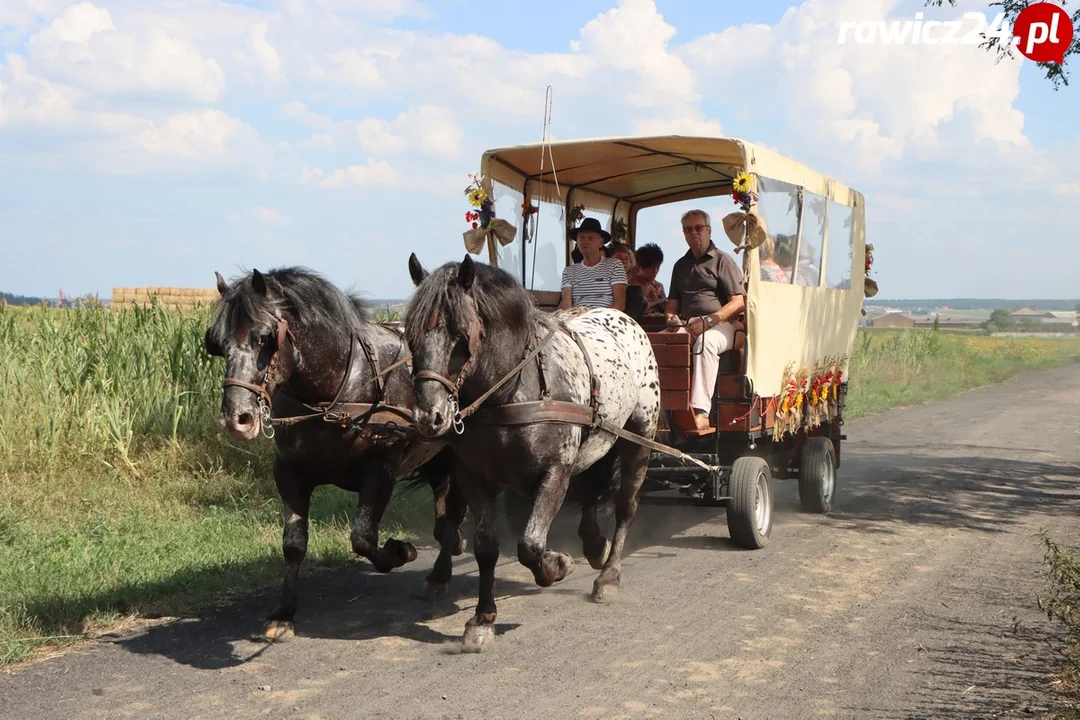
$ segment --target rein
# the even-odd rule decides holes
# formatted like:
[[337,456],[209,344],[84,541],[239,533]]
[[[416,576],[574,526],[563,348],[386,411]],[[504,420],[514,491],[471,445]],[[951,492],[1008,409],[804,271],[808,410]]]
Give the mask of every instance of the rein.
[[[458,393],[467,373],[475,362],[475,350],[483,333],[476,322],[469,332],[470,356],[452,379],[430,370],[421,370],[414,375],[414,383],[421,380],[433,380],[445,386],[450,394],[449,402],[454,412],[454,432],[460,436],[464,431],[464,419],[478,412],[482,404],[501,387],[515,377],[527,363],[537,357],[550,342],[560,327],[566,329],[582,351],[590,376],[591,396],[590,405],[549,399],[543,375],[543,355],[539,363],[542,400],[504,404],[483,410],[482,424],[503,426],[524,425],[546,422],[555,422],[581,425],[585,427],[605,430],[617,436],[648,448],[694,464],[710,472],[714,469],[700,460],[679,450],[613,425],[605,417],[600,408],[600,386],[588,352],[579,334],[568,328],[559,320],[547,334],[520,362],[497,382],[463,410],[459,409]],[[433,311],[427,328],[432,330],[438,319],[437,311]]]
[[[228,377],[222,383],[223,389],[232,386],[241,387],[255,393],[259,399],[259,408],[263,423],[263,433],[268,438],[273,438],[275,434],[274,426],[279,425],[287,426],[318,418],[346,427],[355,423],[359,429],[365,429],[376,417],[392,427],[390,433],[404,438],[406,425],[411,425],[412,418],[410,409],[382,403],[385,392],[384,377],[394,370],[411,362],[412,356],[401,342],[406,355],[381,370],[372,348],[358,335],[350,332],[350,339],[347,365],[337,392],[332,401],[313,404],[302,403],[304,407],[313,411],[309,414],[276,418],[271,415],[272,399],[278,388],[287,378],[278,376],[281,366],[280,358],[287,338],[293,337],[285,318],[275,318],[277,325],[277,346],[271,358],[261,384],[255,384]],[[377,396],[373,403],[340,403],[341,398],[353,371],[355,359],[354,348],[358,341],[372,367],[372,377],[361,386],[374,382],[377,388]],[[381,328],[394,332],[380,323]]]

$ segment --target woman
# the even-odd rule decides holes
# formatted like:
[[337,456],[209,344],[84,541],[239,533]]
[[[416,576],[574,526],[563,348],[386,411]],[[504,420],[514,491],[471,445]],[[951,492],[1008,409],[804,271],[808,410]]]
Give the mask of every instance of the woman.
[[610,240],[610,234],[602,229],[599,221],[594,218],[585,218],[579,226],[571,230],[570,234],[582,256],[582,261],[565,267],[562,274],[562,295],[558,310],[565,310],[575,307],[597,308],[605,307],[625,311],[627,276],[623,263],[614,258],[604,256],[602,246]]
[[633,251],[628,245],[621,243],[612,243],[606,254],[610,257],[617,259],[623,264],[628,280],[626,291],[625,312],[636,320],[640,322],[648,309],[648,303],[644,294],[644,288],[639,282],[635,282],[636,270],[636,259]]
[[663,284],[656,279],[664,258],[661,248],[656,243],[648,243],[638,248],[636,252],[636,262],[633,273],[629,281],[630,285],[641,286],[647,305],[644,313],[663,313],[666,300],[666,295]]
[[760,274],[763,281],[787,284],[789,283],[789,277],[784,268],[779,265],[775,258],[776,246],[775,241],[770,235],[766,234],[765,240],[759,247]]

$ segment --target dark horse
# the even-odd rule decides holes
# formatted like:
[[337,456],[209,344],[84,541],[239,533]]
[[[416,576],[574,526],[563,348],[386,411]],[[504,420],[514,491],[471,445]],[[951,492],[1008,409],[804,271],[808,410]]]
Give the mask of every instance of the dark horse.
[[[299,567],[307,552],[309,500],[316,485],[331,484],[360,495],[350,538],[354,552],[368,559],[379,572],[387,572],[416,558],[413,545],[393,538],[378,546],[379,525],[398,478],[415,472],[414,482],[430,484],[435,497],[435,539],[443,546],[428,581],[436,592],[449,586],[452,555],[464,551],[464,539],[458,531],[467,507],[451,480],[452,453],[445,443],[386,432],[373,426],[388,414],[401,425],[408,425],[413,389],[405,344],[398,330],[370,322],[362,300],[342,292],[310,270],[286,267],[263,274],[256,270],[229,285],[215,272],[220,299],[213,321],[205,333],[205,351],[227,360],[219,423],[232,439],[245,442],[256,438],[270,420],[276,447],[272,473],[284,507],[283,548],[285,571],[280,603],[268,618],[265,633],[269,640],[293,635]],[[341,416],[315,414],[321,403],[356,412],[359,418],[343,424]],[[365,406],[340,404],[379,404],[366,414]],[[403,414],[380,411],[404,408]]]
[[[464,492],[477,524],[473,547],[480,573],[479,601],[474,615],[465,626],[464,649],[478,652],[495,637],[494,571],[499,553],[496,519],[496,497],[504,488],[533,499],[532,512],[518,546],[518,560],[531,570],[538,585],[546,587],[564,578],[574,568],[571,556],[548,549],[547,538],[552,521],[567,498],[582,504],[579,533],[589,565],[602,571],[594,582],[593,599],[602,602],[619,587],[625,537],[634,517],[651,450],[600,427],[551,420],[551,408],[545,422],[523,411],[537,406],[500,407],[514,402],[563,401],[559,413],[590,417],[595,406],[612,426],[653,439],[658,424],[660,400],[657,364],[647,334],[625,314],[612,309],[596,309],[566,321],[540,310],[530,294],[506,271],[465,258],[461,263],[448,263],[428,274],[413,254],[408,265],[416,287],[405,317],[405,335],[414,359],[415,403],[413,409],[415,427],[426,437],[447,437],[455,451],[454,483]],[[612,544],[601,534],[596,509],[614,495],[616,527]],[[482,399],[479,412],[462,420],[458,410]],[[548,343],[534,360],[528,357],[545,339]]]

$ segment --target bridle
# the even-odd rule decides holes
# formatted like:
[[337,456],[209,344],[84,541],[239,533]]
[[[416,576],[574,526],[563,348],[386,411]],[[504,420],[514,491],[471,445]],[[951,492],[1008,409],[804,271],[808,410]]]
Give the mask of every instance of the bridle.
[[[414,390],[417,383],[423,380],[433,380],[444,386],[450,395],[448,400],[453,413],[453,426],[455,434],[460,435],[464,433],[464,419],[475,413],[488,398],[513,377],[530,361],[537,356],[552,339],[560,327],[557,323],[541,341],[527,351],[526,355],[518,365],[503,376],[500,380],[464,409],[460,409],[459,392],[468,374],[475,367],[477,347],[485,332],[475,312],[468,331],[469,356],[458,371],[447,377],[432,370],[424,369],[414,372]],[[430,332],[437,325],[439,318],[438,309],[433,309],[426,328]],[[594,387],[594,402],[596,399],[596,391]]]
[[256,394],[258,398],[259,412],[262,420],[261,424],[264,436],[272,439],[274,435],[274,428],[270,422],[272,398],[275,392],[291,376],[293,359],[291,353],[282,353],[287,339],[295,340],[286,318],[270,315],[276,324],[276,335],[277,343],[260,383],[254,384],[232,377],[226,377],[222,384],[223,389],[233,386],[246,389]]
[[[459,400],[460,389],[476,363],[476,351],[484,334],[483,327],[474,314],[467,333],[469,356],[458,370],[448,376],[426,369],[420,370],[414,373],[414,390],[417,383],[424,380],[432,380],[438,382],[446,388],[449,394],[449,401],[453,414],[453,420],[455,433],[462,434],[464,430],[463,419],[468,416],[460,411]],[[433,309],[429,317],[426,329],[429,333],[439,322],[439,309]]]

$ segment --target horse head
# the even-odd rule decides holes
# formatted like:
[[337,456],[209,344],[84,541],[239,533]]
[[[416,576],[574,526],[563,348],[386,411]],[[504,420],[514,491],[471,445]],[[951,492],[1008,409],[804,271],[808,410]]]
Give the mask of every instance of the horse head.
[[205,348],[209,355],[223,357],[226,361],[226,377],[224,381],[219,423],[235,441],[248,441],[257,437],[269,412],[274,393],[288,380],[297,364],[296,348],[282,297],[269,285],[266,277],[256,269],[230,286],[215,272],[220,299],[214,318],[204,335]]
[[447,263],[430,274],[422,268],[414,253],[409,260],[410,274],[417,288],[405,319],[405,335],[413,356],[414,394],[413,414],[415,426],[424,436],[435,437],[445,434],[455,425],[461,388],[476,364],[484,327],[472,294],[476,266],[467,254],[462,263]]

